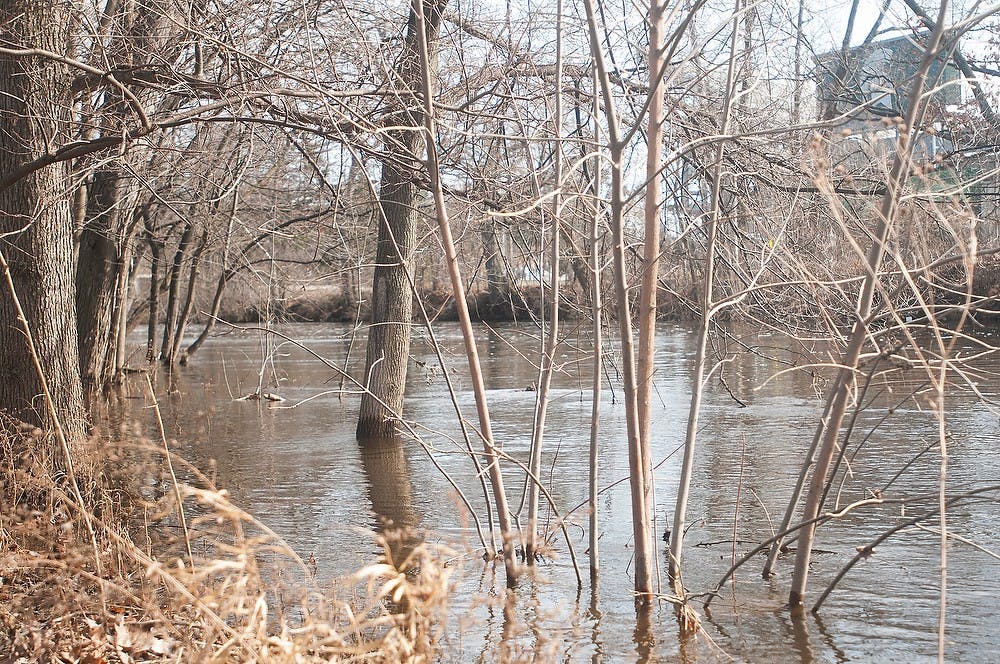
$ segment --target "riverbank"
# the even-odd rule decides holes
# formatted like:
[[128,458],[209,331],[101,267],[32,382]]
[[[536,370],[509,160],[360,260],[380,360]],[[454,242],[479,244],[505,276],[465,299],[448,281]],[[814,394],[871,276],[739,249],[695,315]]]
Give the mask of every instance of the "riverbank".
[[407,547],[405,556],[394,556],[396,536],[388,535],[379,540],[384,554],[353,574],[321,588],[314,577],[315,560],[303,560],[269,529],[230,501],[226,491],[215,487],[207,476],[175,457],[167,464],[162,446],[151,442],[91,439],[77,449],[74,477],[50,470],[54,464],[39,451],[53,448],[52,437],[39,431],[24,429],[0,436],[0,455],[5,460],[0,476],[0,648],[1,662],[309,662],[343,661],[430,662],[442,631],[451,584],[440,549],[422,544]]
[[[354,295],[348,296],[339,288],[311,288],[264,305],[234,303],[223,310],[221,318],[234,323],[257,323],[273,317],[290,322],[331,322],[344,323],[367,322],[371,316],[367,300],[358,301]],[[466,300],[472,321],[493,322],[529,322],[540,319],[544,315],[543,310],[550,306],[538,286],[526,286],[499,296],[482,291],[470,294]],[[434,321],[453,322],[459,319],[455,300],[450,291],[428,290],[420,293],[420,299],[429,319]],[[660,319],[677,321],[696,320],[697,310],[692,303],[672,293],[662,293],[658,307]],[[588,299],[573,290],[561,295],[560,316],[565,320],[586,320],[592,315]],[[419,319],[419,307],[415,305],[415,319]]]
[[[244,298],[237,298],[224,308],[220,317],[234,323],[253,323],[275,318],[291,322],[330,322],[347,323],[368,322],[370,315],[366,292],[361,297],[336,286],[313,286],[288,292],[264,304],[250,303]],[[968,311],[973,315],[975,324],[1000,325],[997,300],[1000,295],[1000,255],[980,257],[975,266],[971,289],[965,281],[965,268],[956,262],[940,267],[933,280],[919,279],[921,296],[927,304],[942,312],[943,322],[958,320],[969,296]],[[766,292],[768,297],[755,296],[741,300],[739,306],[745,315],[765,318],[777,315],[823,326],[829,322],[827,315],[849,327],[853,319],[850,311],[843,311],[833,292],[831,303],[816,298],[806,301],[794,286],[776,286]],[[525,284],[498,292],[478,290],[468,294],[467,304],[472,320],[486,322],[529,322],[543,318],[549,305],[547,293],[536,284]],[[660,321],[686,322],[698,320],[700,314],[696,286],[681,283],[674,289],[660,288],[656,315]],[[452,322],[458,319],[457,309],[450,290],[427,288],[418,290],[419,298],[430,320]],[[561,294],[560,317],[569,321],[589,319],[592,315],[589,297],[575,285],[564,288]],[[914,298],[894,303],[902,318],[916,318],[922,315]],[[731,318],[733,310],[722,310],[716,317],[721,320]],[[898,278],[887,277],[890,286],[899,286]],[[419,320],[420,307],[414,306],[415,319]],[[904,289],[895,294],[906,294]]]

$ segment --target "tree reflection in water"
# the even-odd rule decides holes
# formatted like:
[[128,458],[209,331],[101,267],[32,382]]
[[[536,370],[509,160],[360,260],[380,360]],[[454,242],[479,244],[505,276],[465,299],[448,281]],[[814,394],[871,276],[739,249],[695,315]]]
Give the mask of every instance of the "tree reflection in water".
[[413,506],[411,478],[402,440],[398,438],[366,440],[360,447],[360,456],[363,473],[368,485],[368,494],[374,516],[372,526],[376,532],[386,535],[387,552],[391,559],[391,563],[399,569],[423,538],[417,531],[420,519]]

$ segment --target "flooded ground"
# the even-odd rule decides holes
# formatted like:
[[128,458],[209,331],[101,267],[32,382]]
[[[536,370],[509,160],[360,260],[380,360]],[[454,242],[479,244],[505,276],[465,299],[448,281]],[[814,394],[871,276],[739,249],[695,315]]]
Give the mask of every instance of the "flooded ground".
[[[608,358],[601,423],[601,572],[597,589],[586,578],[587,514],[584,506],[573,512],[568,529],[585,582],[578,588],[565,541],[556,533],[548,557],[503,602],[502,568],[483,567],[475,528],[446,472],[485,522],[482,492],[460,438],[453,406],[427,334],[418,330],[412,346],[406,415],[423,439],[363,451],[354,438],[357,394],[342,393],[338,373],[297,346],[245,330],[213,339],[188,366],[175,372],[171,393],[160,396],[168,431],[181,453],[200,461],[216,459],[219,483],[304,557],[315,556],[320,578],[333,579],[371,561],[376,549],[372,535],[383,519],[423,531],[427,539],[453,548],[459,586],[441,660],[495,662],[503,655],[544,651],[557,661],[739,661],[760,662],[925,661],[935,657],[939,598],[939,551],[936,519],[896,535],[851,571],[817,616],[793,622],[785,608],[792,556],[781,559],[775,579],[761,581],[762,558],[745,566],[703,617],[703,634],[681,640],[672,607],[664,604],[638,623],[632,600],[631,535],[623,409],[613,356]],[[684,584],[693,594],[711,591],[736,557],[769,536],[782,514],[821,409],[822,372],[780,370],[807,363],[818,346],[755,336],[743,338],[756,352],[736,354],[739,347],[719,348],[724,382],[712,378],[704,403],[684,562]],[[851,440],[851,471],[834,500],[844,506],[890,484],[885,496],[913,496],[938,490],[937,423],[919,393],[924,377],[911,370],[871,386]],[[961,503],[949,513],[949,530],[959,537],[948,550],[947,654],[950,661],[1000,661],[998,514],[994,493]],[[562,345],[545,435],[544,481],[563,513],[587,501],[590,408],[589,343],[584,339]],[[515,458],[527,459],[534,405],[538,341],[534,327],[482,328],[479,341],[497,441]],[[689,397],[695,339],[692,329],[667,326],[659,329],[653,442],[658,531],[671,520]],[[967,387],[957,386],[948,395],[949,489],[955,493],[1000,482],[999,412]],[[819,530],[808,598],[813,600],[859,548],[901,521],[899,507],[864,508]],[[298,325],[279,328],[336,366],[345,364],[351,329],[336,325]],[[466,417],[475,417],[458,329],[445,325],[436,329]],[[1000,390],[1000,357],[978,363],[985,371],[968,377],[989,401]],[[523,476],[510,463],[503,468],[513,510],[521,503]],[[275,403],[236,400],[260,387],[286,399]],[[364,339],[355,342],[349,370],[360,373]],[[932,501],[907,512],[910,516],[935,506]]]

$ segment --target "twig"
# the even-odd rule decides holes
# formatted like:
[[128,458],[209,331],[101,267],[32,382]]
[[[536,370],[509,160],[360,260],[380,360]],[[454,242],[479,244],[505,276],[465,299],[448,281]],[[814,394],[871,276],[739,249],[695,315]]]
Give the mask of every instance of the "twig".
[[164,451],[164,456],[171,479],[177,505],[178,514],[184,538],[189,564],[193,566],[194,562],[190,538],[183,505],[183,500],[173,466],[160,410],[150,376],[146,372],[145,377],[154,412]]
[[[857,553],[848,564],[844,566],[816,601],[811,610],[814,613],[818,612],[822,605],[838,584],[856,563],[870,555],[874,548],[899,531],[932,517],[941,512],[940,506],[915,517],[908,519],[900,524],[886,531],[867,545],[859,549]],[[962,500],[984,493],[995,491],[1000,491],[1000,485],[993,485],[977,489],[952,497],[945,502],[947,508]],[[936,499],[937,494],[933,494]]]

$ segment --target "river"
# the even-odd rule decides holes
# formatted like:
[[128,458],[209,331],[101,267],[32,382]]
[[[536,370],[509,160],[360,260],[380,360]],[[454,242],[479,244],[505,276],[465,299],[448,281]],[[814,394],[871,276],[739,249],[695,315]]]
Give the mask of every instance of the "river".
[[[160,399],[168,435],[182,454],[202,463],[214,458],[220,484],[304,557],[314,556],[320,578],[333,579],[373,560],[374,535],[382,519],[423,531],[428,541],[448,545],[462,561],[440,660],[489,662],[539,650],[556,661],[655,662],[689,661],[808,662],[926,661],[935,658],[939,599],[939,535],[915,528],[896,534],[850,572],[817,615],[793,622],[785,605],[793,555],[781,558],[773,580],[761,580],[762,559],[749,562],[704,614],[701,635],[681,639],[672,607],[664,603],[638,625],[631,595],[631,530],[623,410],[614,357],[609,355],[603,393],[600,445],[602,570],[595,590],[587,576],[586,508],[575,511],[568,529],[585,581],[579,591],[564,541],[555,535],[551,554],[518,584],[505,611],[501,601],[503,571],[476,559],[478,538],[458,495],[429,457],[445,470],[481,515],[482,491],[458,433],[453,407],[426,330],[415,328],[405,410],[427,448],[411,440],[363,452],[354,437],[357,394],[340,394],[340,376],[311,353],[343,366],[352,331],[344,325],[301,324],[278,328],[312,352],[255,331],[236,331],[213,338],[187,367],[178,369]],[[741,339],[753,353],[732,342],[715,344],[719,357],[730,358],[708,383],[703,408],[684,557],[684,584],[693,594],[711,590],[731,563],[737,493],[737,557],[767,537],[780,520],[821,409],[824,371],[803,369],[824,344],[752,334]],[[948,551],[947,653],[949,661],[1000,661],[1000,563],[995,556],[1000,517],[994,499],[964,502],[949,512],[949,531],[989,551],[955,539]],[[861,442],[837,500],[841,506],[870,495],[936,439],[937,421],[922,395],[909,396],[924,380],[917,370],[901,370],[871,386],[850,443],[852,452]],[[590,403],[589,342],[572,331],[560,349],[546,429],[543,479],[561,511],[584,503],[587,494]],[[534,327],[480,328],[479,343],[496,439],[515,458],[527,459],[533,413],[539,342]],[[658,330],[653,425],[657,528],[659,533],[672,518],[697,337],[689,327],[662,325]],[[1000,359],[994,355],[978,362],[979,372],[969,377],[984,398],[959,383],[947,394],[950,492],[1000,482],[1000,417],[989,401],[1000,391]],[[819,529],[807,600],[815,598],[858,548],[899,522],[899,506],[866,508]],[[458,328],[447,323],[435,328],[466,417],[476,417]],[[908,467],[884,494],[888,497],[912,496],[938,490],[938,450],[934,447]],[[523,476],[509,463],[503,469],[513,510],[520,504]],[[236,400],[259,386],[286,399],[275,403]],[[359,375],[364,357],[363,338],[351,349],[350,372]]]

